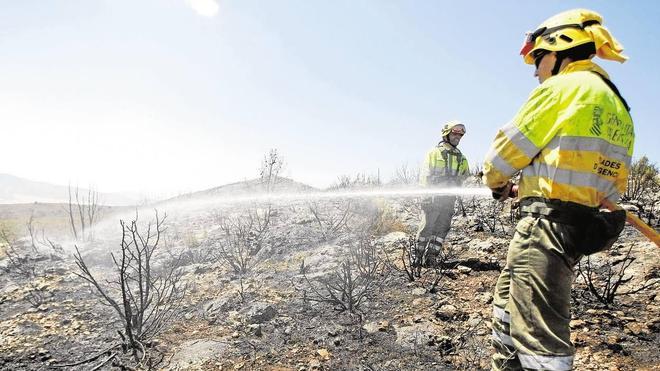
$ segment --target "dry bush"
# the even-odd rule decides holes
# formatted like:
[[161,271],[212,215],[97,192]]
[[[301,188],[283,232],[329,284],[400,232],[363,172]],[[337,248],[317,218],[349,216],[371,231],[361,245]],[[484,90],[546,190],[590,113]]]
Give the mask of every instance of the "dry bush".
[[404,163],[396,169],[393,177],[390,182],[390,184],[397,185],[414,185],[418,184],[420,175],[420,166],[410,167]]
[[349,246],[347,255],[335,268],[330,274],[309,280],[303,268],[303,276],[311,294],[305,298],[310,301],[330,304],[342,312],[347,311],[351,313],[356,313],[367,298],[375,294],[376,290],[383,281],[385,272],[383,260],[379,257],[377,248],[368,236],[362,236]]
[[38,246],[44,247],[48,250],[52,250],[58,257],[64,254],[64,250],[62,246],[49,238],[45,234],[45,229],[43,228],[39,229],[37,224],[35,222],[33,213],[30,217],[26,223],[26,228],[28,233],[31,249],[32,247],[33,252],[38,253],[39,251]]
[[35,255],[36,248],[23,243],[19,242],[3,229],[0,229],[0,245],[3,245],[5,254],[9,264],[4,269],[7,274],[15,275],[27,285],[25,299],[32,307],[37,308],[48,301],[52,294],[48,293],[44,288],[34,282],[43,277],[43,273],[39,271],[36,260],[29,255]]
[[214,254],[216,259],[222,262],[235,273],[242,276],[250,271],[265,258],[265,253],[273,251],[275,240],[270,232],[273,212],[270,206],[262,210],[255,208],[248,210],[246,215],[219,218],[222,235],[211,240],[215,247]]
[[80,194],[80,189],[76,186],[72,193],[72,187],[69,184],[68,191],[68,199],[67,210],[69,219],[69,223],[74,239],[84,241],[89,241],[93,240],[93,228],[98,221],[100,215],[101,207],[99,204],[99,193],[90,187],[86,196]]
[[627,181],[628,188],[622,198],[624,201],[633,202],[639,209],[639,217],[646,217],[648,224],[656,217],[653,214],[655,207],[660,201],[660,175],[659,170],[655,163],[651,163],[645,155],[638,160],[632,163]]
[[631,200],[640,200],[654,195],[660,188],[659,176],[660,174],[658,168],[655,163],[651,163],[647,157],[645,155],[631,164],[629,175],[627,181],[627,189],[624,195],[624,199]]
[[457,265],[456,254],[453,248],[445,244],[429,266],[423,267],[421,263],[423,259],[416,251],[417,242],[415,236],[409,235],[408,239],[398,241],[398,257],[393,260],[388,256],[386,256],[386,262],[388,267],[397,272],[402,273],[409,282],[420,281],[422,285],[427,286],[427,290],[432,293],[439,291],[442,287],[443,279],[450,275],[450,271]]
[[270,192],[274,187],[281,179],[279,176],[285,165],[283,157],[278,153],[277,149],[271,149],[264,157],[259,171],[262,184],[265,184],[267,192]]
[[503,213],[506,203],[495,200],[487,200],[486,206],[473,199],[473,204],[475,204],[477,221],[476,231],[484,231],[486,230],[494,234],[498,232],[498,230],[502,233],[506,233],[506,227],[508,223],[516,222],[515,221],[516,216],[512,208],[509,214],[509,220],[503,216]]
[[622,244],[614,247],[605,254],[601,254],[597,257],[592,256],[588,256],[582,259],[578,264],[578,277],[580,277],[586,286],[588,291],[601,303],[608,307],[614,303],[617,296],[630,295],[638,293],[656,287],[660,284],[660,279],[651,277],[638,287],[625,289],[624,288],[634,277],[628,270],[636,258],[630,254],[634,245],[633,243],[626,249]]
[[346,230],[349,222],[353,221],[355,214],[352,203],[349,199],[348,201],[341,201],[325,203],[321,205],[317,202],[309,202],[308,208],[314,218],[313,229],[317,233],[322,241],[331,241],[337,239],[341,233]]
[[[373,209],[367,217],[369,219],[368,223],[370,224],[369,228],[369,232],[374,235],[379,236],[394,232],[402,232],[410,234],[414,232],[412,227],[399,218],[393,208],[387,206],[383,206],[378,208]],[[406,205],[401,207],[404,208],[408,206]],[[408,212],[412,214],[412,211]]]
[[[114,345],[106,351],[108,355],[120,346],[125,353],[130,352],[133,364],[138,368],[152,368],[162,361],[162,356],[156,352],[152,353],[149,347],[150,340],[159,334],[178,317],[181,303],[186,292],[186,285],[181,283],[182,272],[174,266],[153,266],[152,260],[162,241],[165,229],[166,216],[160,217],[156,211],[155,219],[142,228],[138,227],[138,216],[127,224],[121,219],[122,239],[119,253],[110,253],[116,273],[115,277],[102,283],[92,274],[77,246],[74,258],[80,272],[75,274],[90,284],[103,303],[112,307],[121,321],[123,329],[118,332],[122,343]],[[98,358],[98,357],[82,361],[87,362]]]
[[339,176],[336,183],[329,187],[330,190],[347,189],[362,188],[377,187],[381,185],[380,174],[373,175],[369,175],[365,173],[357,173],[353,178],[349,175],[343,175]]

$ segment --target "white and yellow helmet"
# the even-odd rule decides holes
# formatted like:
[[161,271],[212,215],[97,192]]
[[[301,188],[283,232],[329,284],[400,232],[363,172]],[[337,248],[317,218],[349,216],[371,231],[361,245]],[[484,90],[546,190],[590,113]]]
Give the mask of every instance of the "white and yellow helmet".
[[453,120],[446,122],[443,128],[441,133],[441,137],[444,138],[451,133],[455,133],[463,135],[466,133],[466,129],[464,124],[461,122],[457,120]]
[[534,64],[534,60],[539,50],[554,52],[567,50],[584,44],[593,42],[595,47],[596,55],[604,59],[624,62],[629,58],[622,54],[623,47],[602,24],[604,19],[597,12],[585,9],[572,9],[558,14],[546,20],[533,32],[528,32],[520,52],[526,64]]

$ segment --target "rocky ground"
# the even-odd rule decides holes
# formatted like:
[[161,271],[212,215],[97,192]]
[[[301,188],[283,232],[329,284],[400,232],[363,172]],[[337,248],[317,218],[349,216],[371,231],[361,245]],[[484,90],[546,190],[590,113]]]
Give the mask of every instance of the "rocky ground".
[[[443,268],[425,269],[412,281],[405,272],[406,249],[419,221],[419,206],[410,200],[368,200],[305,202],[272,206],[266,232],[260,238],[248,233],[247,241],[261,238],[264,247],[249,256],[248,270],[238,274],[219,251],[219,246],[229,246],[223,225],[252,215],[263,216],[267,205],[250,205],[245,208],[214,206],[211,210],[197,204],[194,209],[164,205],[167,229],[153,258],[153,272],[168,266],[180,271],[187,290],[170,324],[154,337],[143,342],[154,369],[181,370],[443,370],[475,370],[488,368],[492,291],[505,255],[514,220],[507,206],[503,208],[487,199],[466,198],[455,217]],[[149,362],[138,364],[118,347],[103,351],[121,342],[122,324],[115,310],[100,298],[86,281],[81,279],[68,242],[60,252],[41,244],[32,249],[29,239],[8,237],[0,259],[0,369],[17,370],[149,368]],[[607,305],[598,301],[582,277],[575,280],[572,334],[577,350],[575,370],[629,370],[660,369],[660,299],[657,286],[627,295],[620,295]],[[590,259],[594,279],[606,276],[608,265],[617,269],[629,262],[619,294],[659,280],[660,250],[628,226],[614,249]],[[323,286],[359,245],[373,254],[374,269],[362,277],[359,266],[352,266],[356,291],[367,287],[355,311],[343,310],[344,296],[333,302],[322,301]],[[104,284],[117,279],[109,252],[116,253],[122,235],[115,215],[98,228],[94,241],[77,244],[89,268]],[[141,211],[140,220],[153,218],[152,212]],[[99,356],[88,362],[75,365],[95,355]],[[606,287],[598,280],[596,288]]]

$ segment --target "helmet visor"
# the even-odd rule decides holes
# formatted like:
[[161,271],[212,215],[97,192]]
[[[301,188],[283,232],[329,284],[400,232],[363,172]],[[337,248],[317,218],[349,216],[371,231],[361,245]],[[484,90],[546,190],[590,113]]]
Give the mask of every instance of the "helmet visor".
[[533,32],[529,31],[525,34],[525,39],[520,51],[520,55],[525,56],[530,52],[531,52],[535,45],[536,39],[544,33],[548,29],[545,27],[541,27]]
[[453,134],[455,134],[464,135],[466,131],[464,126],[462,125],[458,125],[454,127],[453,127],[450,132]]

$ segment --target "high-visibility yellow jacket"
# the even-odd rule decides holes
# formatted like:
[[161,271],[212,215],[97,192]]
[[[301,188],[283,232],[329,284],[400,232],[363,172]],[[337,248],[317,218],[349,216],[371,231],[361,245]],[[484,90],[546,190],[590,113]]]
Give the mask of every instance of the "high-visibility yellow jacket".
[[432,185],[456,185],[469,173],[468,162],[459,149],[446,142],[440,142],[437,146],[430,151],[426,156],[425,161],[420,173],[420,183],[425,186]]
[[557,75],[549,78],[536,88],[511,122],[498,131],[483,167],[484,181],[489,188],[503,187],[513,175],[522,170],[522,175],[519,187],[519,198],[540,197],[574,202],[592,207],[598,206],[604,198],[616,202],[626,189],[634,141],[634,126],[630,115],[623,102],[597,73],[609,79],[605,71],[590,60],[571,62]]

